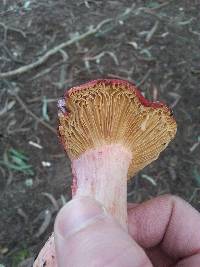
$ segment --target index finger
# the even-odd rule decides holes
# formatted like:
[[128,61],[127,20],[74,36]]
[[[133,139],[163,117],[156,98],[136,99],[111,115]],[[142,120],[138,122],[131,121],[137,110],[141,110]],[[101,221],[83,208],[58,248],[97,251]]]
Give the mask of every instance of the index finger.
[[133,208],[130,207],[128,211],[128,216],[129,232],[134,239],[144,248],[151,248],[160,245],[164,252],[174,259],[188,257],[195,254],[200,251],[200,213],[189,204],[180,198],[174,196],[164,195],[166,196],[161,196],[143,203]]

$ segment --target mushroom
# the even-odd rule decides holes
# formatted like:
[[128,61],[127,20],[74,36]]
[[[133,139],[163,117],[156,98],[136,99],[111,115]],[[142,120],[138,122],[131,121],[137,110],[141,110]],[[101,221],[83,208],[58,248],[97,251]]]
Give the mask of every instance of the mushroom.
[[[101,202],[105,209],[115,217],[124,229],[127,229],[127,180],[150,163],[158,158],[161,151],[165,149],[168,144],[174,137],[176,133],[176,124],[171,111],[165,104],[156,102],[151,102],[145,99],[133,84],[126,81],[114,79],[100,79],[72,88],[66,92],[64,99],[59,102],[59,134],[64,147],[72,163],[73,180],[72,185],[72,194],[73,198],[80,196],[90,196]],[[39,260],[46,260],[46,266],[56,266],[56,263],[53,240],[53,235],[40,253],[37,261],[38,267],[42,266]],[[54,256],[54,261],[49,260],[50,253]]]

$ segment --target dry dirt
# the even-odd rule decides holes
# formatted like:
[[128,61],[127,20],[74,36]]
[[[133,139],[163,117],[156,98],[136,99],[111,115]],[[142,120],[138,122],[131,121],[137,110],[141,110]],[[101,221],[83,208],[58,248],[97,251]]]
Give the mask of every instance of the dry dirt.
[[[164,193],[171,193],[181,196],[200,210],[200,45],[200,0],[148,1],[127,1],[80,0],[76,1],[52,0],[0,0],[0,73],[7,72],[35,62],[51,49],[68,40],[73,40],[71,44],[53,54],[38,66],[21,73],[0,79],[0,215],[0,263],[6,266],[30,266],[31,262],[51,232],[58,207],[70,198],[71,171],[69,162],[60,144],[56,133],[57,123],[57,99],[62,96],[65,90],[70,87],[92,79],[106,77],[118,77],[136,82],[147,98],[154,100],[162,100],[172,107],[178,124],[178,132],[176,138],[162,154],[158,160],[140,172],[129,184],[128,200],[139,202]],[[96,33],[80,38],[80,34],[90,31],[102,22],[106,22]],[[41,145],[36,147],[35,143]]]

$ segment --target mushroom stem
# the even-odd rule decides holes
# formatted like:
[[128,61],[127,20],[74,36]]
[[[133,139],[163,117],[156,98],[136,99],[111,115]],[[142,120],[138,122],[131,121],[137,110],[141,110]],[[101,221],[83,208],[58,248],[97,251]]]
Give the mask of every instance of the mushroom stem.
[[72,168],[74,177],[73,182],[72,189],[73,197],[84,196],[89,196],[93,197],[102,204],[109,213],[112,214],[125,229],[127,228],[127,175],[129,166],[132,159],[132,153],[128,151],[125,147],[119,144],[112,144],[110,145],[105,145],[95,149],[91,149],[82,154],[78,159],[72,160]]
[[[108,212],[114,216],[124,229],[127,229],[127,175],[130,163],[132,159],[132,153],[122,145],[118,144],[112,144],[108,145],[104,145],[97,148],[88,150],[79,156],[79,158],[72,160],[73,179],[72,190],[73,198],[80,196],[90,196],[94,198],[102,204]],[[55,251],[54,238],[53,233],[52,235],[40,252],[33,266],[34,267],[40,267],[44,266],[53,267],[57,267],[57,263]]]

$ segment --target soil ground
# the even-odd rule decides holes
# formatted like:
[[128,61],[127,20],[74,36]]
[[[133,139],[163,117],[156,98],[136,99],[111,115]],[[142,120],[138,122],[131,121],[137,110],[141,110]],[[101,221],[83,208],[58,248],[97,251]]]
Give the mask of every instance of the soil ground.
[[[58,209],[71,197],[70,189],[71,175],[70,164],[56,135],[57,121],[57,99],[62,96],[66,89],[92,79],[106,77],[118,77],[135,82],[148,99],[155,100],[162,100],[172,107],[178,124],[178,131],[175,139],[161,155],[159,159],[143,170],[129,183],[128,201],[139,202],[167,192],[181,196],[200,210],[200,45],[200,0],[148,1],[125,1],[81,0],[74,1],[54,0],[3,0],[0,4],[0,72],[7,72],[36,61],[51,49],[72,38],[72,44],[61,49],[35,68],[0,79],[0,197],[0,263],[6,266],[31,266],[32,261],[53,229],[53,222]],[[102,21],[106,22],[99,31],[76,42],[80,35],[97,26]]]

